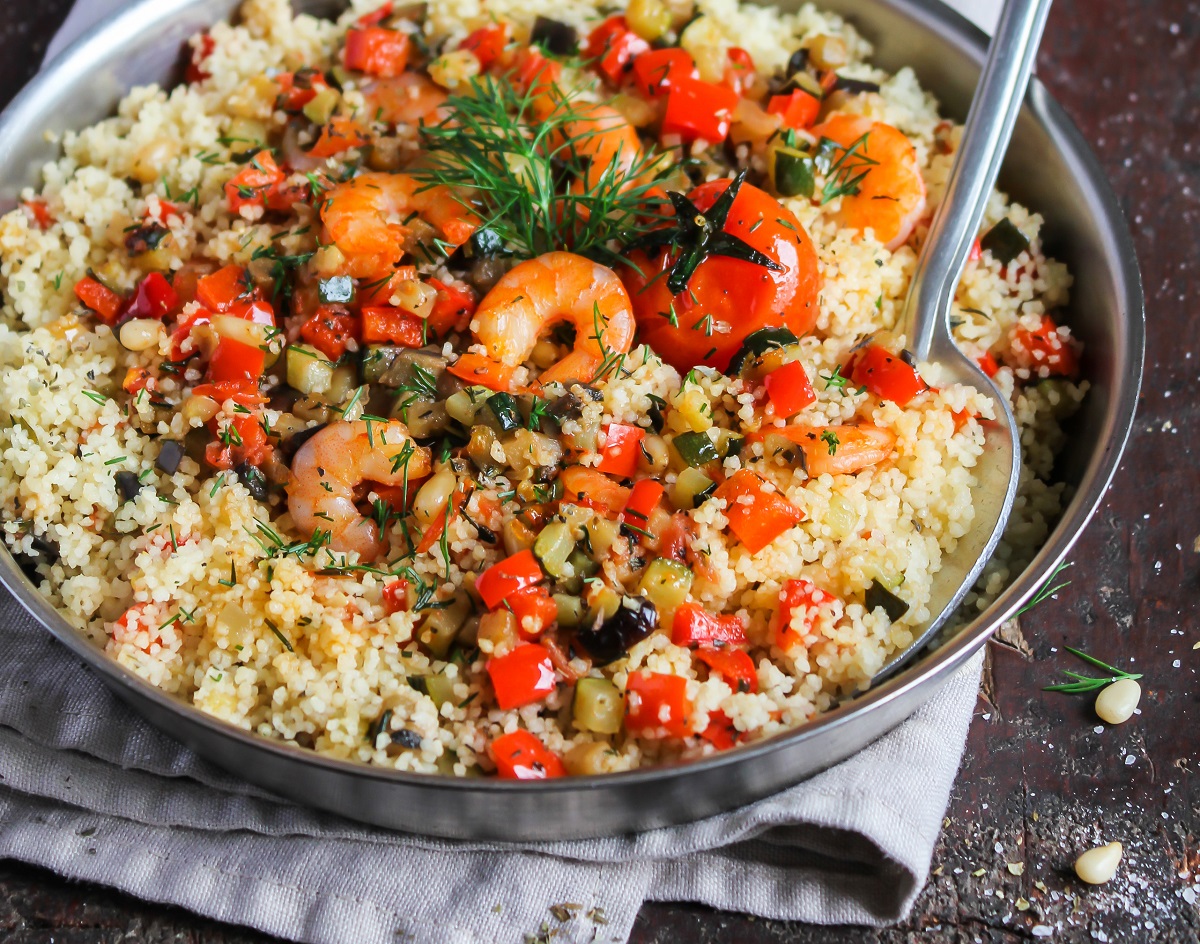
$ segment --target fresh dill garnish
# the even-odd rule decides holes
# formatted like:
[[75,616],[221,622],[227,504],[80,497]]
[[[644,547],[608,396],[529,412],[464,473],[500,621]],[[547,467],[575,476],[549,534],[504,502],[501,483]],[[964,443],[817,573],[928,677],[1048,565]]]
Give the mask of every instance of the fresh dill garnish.
[[825,382],[825,390],[836,389],[845,394],[848,379],[841,374],[841,364],[835,366],[834,371],[830,374],[820,374],[821,379]]
[[1067,694],[1084,694],[1103,688],[1116,681],[1123,679],[1139,679],[1143,677],[1141,673],[1130,673],[1103,662],[1073,647],[1064,646],[1067,651],[1091,665],[1111,674],[1100,677],[1084,675],[1068,670],[1061,670],[1074,681],[1044,687],[1043,691],[1049,691]]
[[1039,605],[1070,584],[1070,580],[1054,583],[1062,572],[1073,564],[1073,562],[1061,562],[1049,576],[1040,588],[1029,601],[1016,612],[1015,616],[1019,617]]
[[[817,166],[825,173],[826,181],[822,189],[821,204],[825,204],[839,197],[857,194],[864,178],[878,162],[865,156],[869,135],[868,131],[846,148],[824,137],[819,143],[815,159]],[[837,151],[841,151],[840,157],[832,157]]]
[[237,584],[236,565],[231,561],[230,568],[230,575],[228,580],[222,579],[217,580],[219,584],[226,587],[231,588]]
[[[477,198],[461,198],[464,206],[482,219],[480,228],[518,257],[531,258],[553,250],[565,249],[613,265],[621,256],[609,245],[612,240],[629,241],[667,221],[665,202],[654,191],[675,165],[654,149],[622,158],[619,154],[598,172],[589,155],[589,141],[612,130],[600,119],[588,118],[588,105],[577,101],[577,93],[565,92],[547,116],[533,114],[534,91],[520,92],[507,77],[473,77],[462,93],[450,95],[445,104],[447,117],[441,123],[422,126],[419,133],[428,165],[414,174],[429,186],[444,185],[475,194]],[[564,176],[575,182],[569,189],[560,185]]]
[[840,443],[839,437],[832,429],[827,429],[821,433],[821,438],[827,445],[829,455],[834,456]]
[[295,652],[291,643],[287,638],[280,630],[274,622],[265,618],[264,621],[270,630],[279,640],[281,644],[285,647],[288,652]]
[[106,402],[108,398],[96,391],[89,390],[85,390],[81,392],[90,399],[99,404],[102,404]]

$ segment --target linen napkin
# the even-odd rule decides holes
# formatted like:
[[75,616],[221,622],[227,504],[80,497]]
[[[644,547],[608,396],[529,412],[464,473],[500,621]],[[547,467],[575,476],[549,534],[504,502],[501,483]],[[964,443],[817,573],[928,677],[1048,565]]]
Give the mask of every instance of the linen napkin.
[[[289,939],[325,944],[409,941],[418,944],[476,944],[553,939],[560,942],[625,941],[644,901],[685,901],[772,918],[831,924],[886,924],[904,918],[924,882],[976,699],[982,656],[976,657],[908,721],[849,760],[791,789],[742,809],[693,824],[607,839],[514,845],[447,841],[367,827],[282,800],[207,763],[133,714],[87,669],[0,591],[0,855]],[[114,8],[122,0],[79,0],[48,50],[48,59]],[[987,29],[995,22],[997,0],[958,0],[954,5]]]

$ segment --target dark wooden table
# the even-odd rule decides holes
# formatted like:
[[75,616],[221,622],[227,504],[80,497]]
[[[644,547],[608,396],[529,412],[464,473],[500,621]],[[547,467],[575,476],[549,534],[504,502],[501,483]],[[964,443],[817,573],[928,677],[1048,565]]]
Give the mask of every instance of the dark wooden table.
[[[767,921],[682,905],[648,905],[638,918],[634,942],[845,944],[1067,942],[1195,942],[1200,940],[1200,782],[1196,780],[1199,646],[1200,474],[1190,436],[1200,434],[1200,109],[1200,3],[1195,0],[1059,0],[1051,14],[1038,72],[1099,154],[1133,228],[1146,289],[1150,339],[1137,424],[1116,483],[1074,553],[1073,585],[1023,619],[1023,637],[991,646],[979,706],[929,881],[909,921],[893,929],[827,928]],[[10,862],[0,862],[0,937],[9,942],[203,941],[218,944],[265,942],[266,937]],[[1119,728],[1098,728],[1088,700],[1041,692],[1061,667],[1072,667],[1060,648],[1066,643],[1144,673],[1142,714]],[[7,101],[32,74],[71,0],[7,3],[0,24],[0,100]],[[1081,885],[1070,872],[1074,856],[1100,839],[1124,842],[1127,852],[1118,880],[1097,889]]]

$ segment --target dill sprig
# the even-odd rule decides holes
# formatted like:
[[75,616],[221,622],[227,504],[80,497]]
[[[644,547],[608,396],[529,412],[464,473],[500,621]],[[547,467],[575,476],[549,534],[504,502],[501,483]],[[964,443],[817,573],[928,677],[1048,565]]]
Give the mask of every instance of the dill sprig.
[[1122,679],[1139,679],[1143,677],[1141,673],[1130,673],[1103,662],[1090,655],[1069,646],[1064,646],[1067,651],[1091,665],[1111,674],[1101,677],[1084,675],[1064,669],[1063,673],[1075,681],[1043,687],[1045,691],[1049,691],[1067,694],[1084,694],[1103,688],[1112,683]]
[[1067,580],[1055,583],[1060,574],[1067,568],[1072,566],[1073,562],[1063,562],[1058,565],[1031,599],[1014,614],[1018,618],[1050,598],[1060,590],[1071,584],[1071,580]]
[[518,257],[529,258],[563,248],[612,265],[620,259],[613,240],[627,242],[667,221],[666,202],[652,192],[675,165],[650,148],[637,155],[622,174],[615,159],[599,174],[589,174],[588,141],[608,131],[602,119],[591,119],[572,93],[563,93],[555,108],[545,118],[533,115],[533,94],[519,91],[507,78],[481,77],[471,78],[469,90],[447,98],[448,116],[440,124],[424,126],[419,130],[428,165],[414,174],[428,186],[445,185],[454,188],[464,206],[482,217],[480,230]]

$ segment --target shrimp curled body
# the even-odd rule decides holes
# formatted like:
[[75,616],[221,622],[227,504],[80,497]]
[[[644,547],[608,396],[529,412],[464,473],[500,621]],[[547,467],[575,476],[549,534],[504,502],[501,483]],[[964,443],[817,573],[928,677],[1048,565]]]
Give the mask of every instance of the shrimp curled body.
[[370,422],[360,420],[352,422],[335,422],[321,430],[301,446],[293,459],[291,479],[288,486],[288,508],[295,525],[310,536],[318,530],[330,531],[330,549],[342,553],[356,552],[363,563],[375,560],[383,550],[383,540],[376,521],[363,515],[355,505],[355,488],[366,481],[395,486],[415,481],[429,474],[431,466],[429,448],[415,446],[406,426],[400,421]]
[[606,358],[629,351],[636,329],[630,299],[619,277],[612,270],[576,254],[557,250],[521,263],[504,275],[483,299],[470,325],[477,339],[486,347],[489,358],[511,367],[519,365],[529,357],[538,340],[554,325],[565,322],[575,327],[574,350],[544,371],[539,379],[543,385],[554,381],[591,380]]

